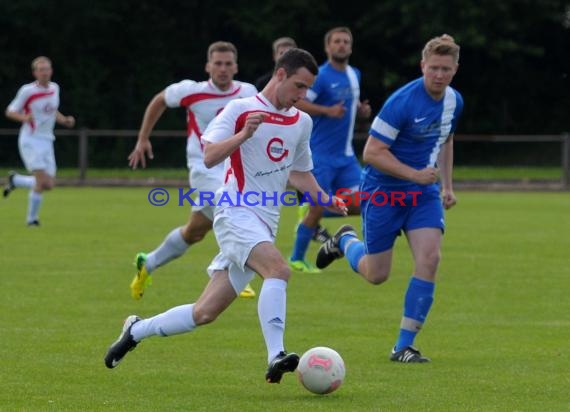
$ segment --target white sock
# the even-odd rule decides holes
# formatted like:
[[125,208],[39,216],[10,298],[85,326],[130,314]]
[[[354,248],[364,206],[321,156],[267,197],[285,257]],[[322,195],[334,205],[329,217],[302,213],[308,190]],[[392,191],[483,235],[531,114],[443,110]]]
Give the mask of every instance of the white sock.
[[35,186],[36,181],[34,176],[15,174],[13,177],[12,181],[14,186],[17,187],[22,187],[31,188]]
[[268,353],[268,363],[284,349],[283,339],[284,335],[286,315],[286,292],[287,282],[281,279],[272,278],[264,280],[259,296],[258,305],[258,314],[261,327]]
[[193,318],[193,308],[194,304],[187,304],[172,308],[165,312],[148,319],[144,319],[133,324],[131,330],[131,334],[134,340],[138,342],[145,338],[156,335],[163,336],[169,336],[183,333],[191,331],[195,329],[196,325]]
[[170,232],[160,246],[148,254],[146,264],[146,268],[149,273],[151,273],[157,268],[184,254],[190,246],[184,240],[181,232],[181,228],[176,228]]
[[29,223],[35,220],[39,220],[39,211],[43,198],[42,193],[38,193],[32,190],[29,193],[28,211],[27,218],[27,222]]

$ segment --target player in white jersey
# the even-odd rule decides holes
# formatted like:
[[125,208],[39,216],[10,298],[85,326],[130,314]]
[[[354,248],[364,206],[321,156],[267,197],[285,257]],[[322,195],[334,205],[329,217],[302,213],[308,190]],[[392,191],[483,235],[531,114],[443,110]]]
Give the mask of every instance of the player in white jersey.
[[[296,102],[304,97],[308,88],[313,82],[318,70],[315,60],[307,51],[292,48],[277,61],[272,79],[259,95],[253,97],[232,101],[207,129],[203,138],[206,142],[204,162],[210,168],[225,160],[225,184],[218,192],[214,223],[214,230],[221,252],[214,259],[208,269],[212,277],[196,303],[179,306],[151,318],[142,320],[134,314],[128,317],[118,340],[111,345],[105,357],[105,366],[112,368],[143,339],[154,335],[167,336],[193,331],[196,327],[214,321],[236,298],[239,292],[257,272],[264,279],[258,302],[258,314],[268,353],[268,368],[264,378],[270,383],[280,383],[283,373],[295,371],[299,360],[298,354],[285,352],[284,337],[286,306],[286,287],[291,272],[286,261],[274,245],[280,210],[279,200],[284,192],[288,181],[303,193],[309,193],[312,199],[331,203],[330,210],[346,215],[346,207],[336,198],[331,199],[318,185],[311,172],[312,164],[309,140],[312,124],[309,116],[293,107]],[[244,207],[219,202],[225,198],[234,200],[249,193],[267,199],[254,206],[254,195],[249,203],[244,197]]]
[[[136,145],[129,157],[129,165],[135,169],[139,164],[146,168],[146,157],[153,158],[150,136],[152,129],[160,117],[167,108],[185,107],[187,113],[187,165],[189,172],[190,187],[196,188],[197,192],[214,193],[223,183],[223,165],[208,170],[204,165],[202,134],[214,117],[232,100],[255,95],[257,91],[253,85],[232,79],[238,70],[237,61],[237,50],[232,43],[219,41],[211,44],[208,49],[206,71],[210,76],[208,81],[196,82],[188,79],[171,85],[155,96],[146,109]],[[191,245],[202,240],[212,227],[213,206],[206,205],[193,206],[188,222],[184,226],[173,229],[159,246],[150,253],[138,253],[135,258],[137,273],[131,283],[131,294],[134,299],[140,299],[143,295],[145,287],[150,283],[151,275],[155,269],[184,254]],[[242,297],[250,298],[255,296],[255,292],[248,284],[241,293]]]
[[73,116],[64,116],[58,111],[59,103],[59,86],[51,80],[53,71],[50,59],[42,55],[33,60],[31,66],[33,75],[36,81],[25,85],[20,88],[16,96],[6,109],[6,117],[14,121],[22,123],[19,134],[19,149],[22,160],[26,168],[32,175],[21,175],[11,171],[2,195],[6,198],[16,187],[26,187],[31,189],[29,194],[27,220],[28,226],[39,226],[39,212],[43,197],[43,191],[52,189],[55,183],[56,165],[53,145],[54,137],[54,127],[56,122],[70,128],[76,124]]

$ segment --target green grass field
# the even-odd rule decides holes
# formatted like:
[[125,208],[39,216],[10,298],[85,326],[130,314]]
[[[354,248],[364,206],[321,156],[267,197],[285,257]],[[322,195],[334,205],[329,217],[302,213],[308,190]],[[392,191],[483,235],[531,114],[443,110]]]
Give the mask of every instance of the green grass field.
[[[114,370],[105,369],[102,358],[109,344],[116,339],[126,315],[135,313],[145,317],[196,299],[207,280],[205,268],[217,251],[213,235],[189,250],[186,255],[155,272],[154,283],[140,302],[131,300],[128,285],[134,272],[132,260],[137,251],[153,249],[172,228],[186,221],[188,209],[174,204],[155,208],[147,202],[148,189],[59,188],[45,196],[40,229],[24,226],[27,192],[18,189],[6,200],[0,199],[1,232],[0,245],[0,313],[0,411],[476,411],[569,411],[570,359],[568,347],[570,320],[570,266],[567,259],[570,248],[570,195],[566,193],[459,193],[460,204],[449,212],[436,298],[426,326],[415,342],[433,362],[426,365],[406,365],[390,363],[388,356],[399,326],[403,295],[412,269],[410,254],[404,239],[397,242],[392,278],[382,286],[370,286],[351,272],[345,262],[335,262],[327,272],[317,275],[294,274],[288,289],[287,349],[301,353],[312,346],[325,345],[336,349],[344,358],[348,372],[343,386],[330,396],[315,396],[304,390],[291,373],[278,385],[265,384],[266,353],[257,318],[256,300],[239,300],[213,324],[185,335],[145,340]],[[286,255],[291,249],[296,209],[286,207],[277,244]],[[329,219],[325,223],[332,230],[347,220]],[[317,245],[311,245],[310,256],[315,256]],[[347,218],[359,227],[359,218]],[[257,291],[261,284],[257,278],[253,283]]]
[[[543,180],[557,180],[561,179],[562,171],[560,167],[501,167],[479,166],[456,166],[454,169],[454,179],[457,181],[480,180],[487,180],[491,181],[502,180],[522,181]],[[182,167],[169,169],[157,168],[149,164],[148,169],[143,169],[131,170],[127,167],[106,169],[89,168],[86,174],[88,179],[107,178],[138,179],[152,178],[159,179],[174,179],[187,180],[187,170]],[[57,171],[58,178],[77,178],[79,175],[79,169],[75,168],[62,168]],[[8,168],[0,168],[0,178],[4,178],[7,174],[9,170]],[[22,173],[26,173],[24,169],[20,167],[18,170]]]

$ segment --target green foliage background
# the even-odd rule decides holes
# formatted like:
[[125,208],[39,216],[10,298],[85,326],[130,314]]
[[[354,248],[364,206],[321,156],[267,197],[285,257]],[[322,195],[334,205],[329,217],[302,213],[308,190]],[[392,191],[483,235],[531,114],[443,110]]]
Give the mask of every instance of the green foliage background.
[[[312,52],[320,62],[324,61],[323,34],[335,25],[347,25],[353,30],[355,42],[351,63],[361,69],[363,98],[369,98],[375,112],[379,110],[385,98],[399,86],[420,75],[419,60],[422,47],[429,38],[444,33],[453,35],[462,48],[461,65],[453,85],[464,94],[466,105],[457,133],[484,133],[555,134],[570,130],[570,88],[568,51],[570,47],[570,7],[566,0],[472,1],[460,0],[408,1],[392,0],[351,2],[318,0],[281,2],[269,0],[207,2],[194,0],[159,2],[151,0],[104,0],[95,2],[68,0],[22,0],[16,1],[0,0],[0,107],[6,107],[22,84],[31,81],[29,63],[39,54],[50,56],[54,62],[54,78],[62,87],[62,111],[76,115],[79,127],[130,129],[138,128],[144,109],[151,98],[170,83],[187,78],[203,81],[206,48],[210,42],[223,39],[234,42],[239,49],[240,79],[250,81],[271,68],[271,41],[285,35],[294,37],[300,46]],[[170,110],[157,126],[164,129],[181,129],[184,121],[183,112]],[[105,139],[94,148],[97,153],[119,151],[121,159],[129,143]],[[0,144],[0,162],[17,160],[15,145]],[[0,128],[14,128],[15,124],[1,117]],[[541,158],[556,157],[556,150],[548,149]]]

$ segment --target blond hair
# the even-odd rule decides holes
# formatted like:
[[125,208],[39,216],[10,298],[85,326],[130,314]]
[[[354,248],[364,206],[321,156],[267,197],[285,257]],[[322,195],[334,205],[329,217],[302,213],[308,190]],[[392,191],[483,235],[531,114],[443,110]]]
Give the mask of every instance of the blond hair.
[[233,43],[222,41],[218,41],[213,43],[208,47],[207,56],[207,60],[209,61],[211,57],[214,52],[231,52],[233,53],[235,57],[235,61],[237,61],[238,55],[237,49]]
[[453,58],[454,63],[458,63],[459,59],[460,50],[460,46],[456,44],[454,38],[447,34],[440,35],[442,36],[435,37],[428,41],[424,47],[422,53],[422,60],[426,60],[432,55],[438,55],[443,56],[448,55]]
[[39,56],[32,60],[31,64],[31,68],[33,72],[36,68],[37,64],[41,62],[45,62],[51,65],[52,65],[52,63],[50,59],[48,57],[44,56]]

